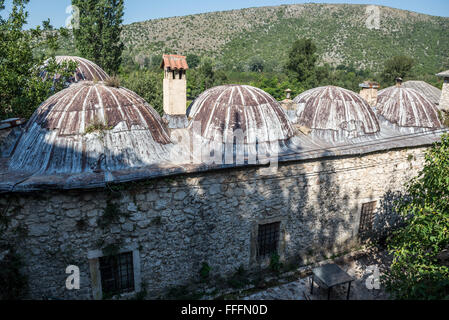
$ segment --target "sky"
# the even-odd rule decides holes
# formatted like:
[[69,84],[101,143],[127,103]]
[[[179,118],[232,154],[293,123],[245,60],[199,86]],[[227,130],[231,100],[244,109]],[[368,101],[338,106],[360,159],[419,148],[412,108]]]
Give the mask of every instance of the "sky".
[[[284,4],[307,3],[338,3],[369,4],[382,5],[427,14],[439,16],[449,17],[449,0],[377,0],[373,1],[355,0],[337,0],[339,1],[326,0],[322,1],[318,0],[311,1],[291,0],[184,0],[170,0],[166,1],[154,0],[125,0],[125,24],[159,18],[188,15],[207,12],[228,10],[264,6],[274,6]],[[42,23],[43,20],[50,18],[53,26],[58,28],[64,26],[66,21],[71,15],[65,11],[72,1],[69,0],[31,0],[27,8],[29,12],[28,27],[34,27]],[[7,8],[8,9],[12,0],[6,0]],[[9,11],[1,12],[2,16]]]

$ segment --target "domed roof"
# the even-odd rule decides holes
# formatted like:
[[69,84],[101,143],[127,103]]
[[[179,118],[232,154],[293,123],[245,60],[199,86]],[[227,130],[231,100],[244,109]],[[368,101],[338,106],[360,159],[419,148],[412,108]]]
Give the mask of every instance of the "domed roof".
[[437,107],[427,98],[416,90],[399,86],[394,86],[380,91],[378,97],[378,102],[376,108],[378,114],[390,122],[401,127],[427,128],[434,129],[441,128],[441,123],[439,119]]
[[167,149],[171,143],[167,130],[163,125],[159,114],[138,95],[124,88],[109,87],[101,83],[83,81],[57,93],[42,104],[31,118],[10,160],[10,169],[46,173],[74,173],[111,171],[146,166],[165,159],[169,153]]
[[295,122],[299,125],[309,128],[314,133],[329,139],[353,138],[369,134],[374,134],[380,132],[380,127],[373,110],[361,96],[349,90],[343,88],[332,86],[326,86],[309,90],[296,97],[294,101],[297,105],[297,118]]
[[201,134],[204,139],[211,141],[218,136],[226,140],[227,134],[232,134],[237,130],[242,130],[245,135],[245,143],[269,143],[277,141],[285,141],[291,138],[295,135],[295,131],[279,103],[274,98],[264,91],[254,87],[243,85],[226,85],[212,88],[201,94],[192,104],[186,113],[191,120],[190,128],[195,123],[201,123]]
[[[55,59],[58,64],[65,62],[75,62],[78,66],[72,79],[70,79],[69,83],[75,83],[81,81],[106,81],[109,77],[105,71],[92,61],[80,57],[72,56],[56,56]],[[42,79],[46,77],[45,64],[44,69],[41,75]],[[47,65],[48,61],[47,59],[46,63]],[[59,78],[57,75],[55,78]]]

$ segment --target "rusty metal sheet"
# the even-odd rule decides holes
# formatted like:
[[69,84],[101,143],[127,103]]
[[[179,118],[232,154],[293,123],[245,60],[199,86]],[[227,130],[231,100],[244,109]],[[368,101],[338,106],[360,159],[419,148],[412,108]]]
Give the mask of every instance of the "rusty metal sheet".
[[376,109],[378,114],[393,124],[397,125],[400,127],[410,127],[436,129],[443,127],[439,119],[437,106],[419,92],[413,89],[406,88],[402,86],[396,86],[382,90],[379,94]]
[[297,106],[296,118],[294,122],[301,126],[312,129],[312,134],[315,134],[323,139],[328,139],[332,141],[343,139],[346,137],[357,137],[365,135],[375,134],[380,131],[380,126],[373,110],[363,98],[354,92],[343,88],[332,86],[326,86],[308,90],[294,99]]
[[[145,166],[166,160],[170,152],[171,140],[159,114],[142,99],[130,91],[123,88],[108,87],[101,83],[83,82],[71,86],[44,102],[30,120],[11,157],[10,170],[19,170],[31,172],[48,173],[72,174],[105,170],[116,170],[131,167]],[[97,132],[87,133],[86,129],[95,121],[102,124],[103,128]]]
[[187,115],[191,120],[190,129],[192,129],[194,123],[201,124],[201,134],[204,139],[210,141],[214,140],[217,136],[225,138],[229,133],[233,134],[237,130],[242,130],[245,135],[245,143],[268,142],[286,141],[295,135],[295,131],[279,103],[271,96],[262,90],[250,86],[240,85],[226,85],[213,88],[206,91],[197,98],[188,109]]
[[[58,64],[65,62],[75,62],[78,66],[72,78],[67,82],[72,83],[76,83],[82,81],[106,81],[109,77],[103,69],[93,62],[84,58],[75,56],[56,56],[55,59]],[[47,73],[45,67],[48,62],[47,60],[44,64],[40,77],[44,79],[47,77]],[[54,80],[58,80],[60,77],[60,75],[56,75]]]

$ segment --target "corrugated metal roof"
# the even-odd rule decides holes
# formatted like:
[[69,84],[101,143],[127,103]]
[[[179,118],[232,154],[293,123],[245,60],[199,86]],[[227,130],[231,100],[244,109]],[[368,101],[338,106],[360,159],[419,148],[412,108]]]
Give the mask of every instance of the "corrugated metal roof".
[[[442,91],[439,89],[431,85],[424,81],[407,81],[402,84],[403,88],[413,89],[419,92],[423,95],[434,104],[438,105],[440,101]],[[385,89],[381,91],[380,90],[379,95],[383,93]],[[389,87],[388,89],[395,88],[393,87]]]
[[[86,82],[77,84],[57,94],[42,105],[24,129],[13,134],[21,138],[12,147],[14,155],[10,158],[0,158],[0,192],[31,192],[41,190],[57,189],[61,190],[103,188],[110,183],[120,183],[158,178],[189,173],[198,173],[224,169],[249,167],[265,165],[268,160],[283,162],[293,161],[314,160],[338,156],[358,156],[380,151],[427,146],[439,140],[446,129],[427,130],[417,133],[402,133],[397,127],[381,122],[380,131],[373,135],[365,135],[354,138],[349,137],[337,142],[294,132],[288,143],[280,144],[279,157],[272,158],[259,154],[256,163],[249,163],[247,155],[243,164],[212,164],[201,162],[187,142],[195,143],[193,139],[181,139],[179,144],[170,143],[167,131],[156,112],[137,95],[123,88],[115,88]],[[254,127],[266,121],[277,123],[280,127],[286,125],[280,138],[284,136],[290,137],[291,123],[285,123],[278,110],[283,112],[271,96],[258,89],[245,86],[226,86],[220,89],[205,92],[203,97],[195,102],[190,109],[191,115],[201,111],[201,105],[223,109],[226,111],[210,110],[209,114],[206,107],[202,120],[218,123],[231,130],[240,128],[247,123],[240,120],[243,115]],[[108,118],[107,124],[114,128],[86,134],[86,124],[95,117],[102,119]],[[189,130],[181,130],[182,135],[189,135]]]
[[111,183],[122,183],[193,173],[210,172],[216,170],[251,167],[265,165],[267,161],[272,160],[281,162],[315,160],[340,156],[359,156],[371,153],[398,149],[429,146],[440,140],[441,134],[449,132],[445,129],[411,134],[402,134],[390,127],[382,127],[381,133],[376,136],[366,136],[360,140],[350,140],[334,143],[318,139],[311,136],[300,135],[293,138],[295,143],[281,149],[278,158],[274,159],[261,157],[256,164],[249,164],[246,158],[244,164],[235,164],[230,165],[210,164],[191,162],[189,158],[172,160],[172,162],[162,162],[138,168],[126,168],[115,170],[105,170],[104,172],[62,173],[47,174],[28,172],[21,170],[9,170],[7,159],[0,159],[0,192],[30,192],[42,190],[57,189],[65,190],[102,188]]
[[419,92],[413,89],[406,88],[402,86],[396,86],[381,91],[378,96],[377,113],[390,122],[401,127],[406,127],[427,128],[434,129],[442,127],[438,114],[437,106]]
[[442,72],[437,74],[437,76],[442,77],[449,77],[449,70],[445,71]]
[[237,130],[242,130],[245,135],[245,143],[267,142],[286,141],[295,135],[293,128],[282,108],[279,103],[274,98],[264,91],[254,87],[243,85],[226,85],[213,88],[206,91],[202,94],[192,103],[187,112],[188,117],[191,118],[190,130],[195,122],[201,124],[201,134],[204,139],[209,140],[213,140],[218,136],[226,138],[228,134],[232,134]]
[[297,118],[293,120],[296,124],[312,129],[312,134],[318,134],[323,137],[327,137],[332,140],[336,140],[348,137],[357,137],[369,134],[375,134],[379,132],[380,127],[374,112],[365,100],[359,95],[349,90],[333,86],[326,86],[308,90],[294,99],[297,106]]
[[135,93],[123,88],[106,87],[103,83],[83,82],[73,85],[51,97],[40,106],[29,121],[13,152],[9,166],[9,170],[27,171],[29,172],[69,174],[140,167],[167,160],[171,142],[167,130],[163,125],[159,114]]
[[[76,83],[80,81],[106,81],[109,77],[105,71],[92,61],[80,57],[72,56],[56,56],[55,59],[58,64],[65,62],[75,62],[78,66],[72,79],[69,80],[69,83]],[[42,78],[46,78],[47,74],[45,68],[45,63],[41,75]],[[55,80],[59,79],[59,75],[55,75]]]
[[161,66],[161,68],[169,68],[172,70],[187,70],[189,69],[186,58],[185,56],[177,55],[163,55],[163,60]]

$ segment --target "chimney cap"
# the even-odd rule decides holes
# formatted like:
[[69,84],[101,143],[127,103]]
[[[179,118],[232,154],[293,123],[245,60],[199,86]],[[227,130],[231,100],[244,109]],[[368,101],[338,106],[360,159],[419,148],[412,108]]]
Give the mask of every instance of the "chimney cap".
[[187,62],[187,60],[185,56],[177,55],[169,55],[165,54],[164,53],[163,58],[161,65],[161,69],[182,70],[188,70],[189,68]]
[[380,84],[376,82],[372,81],[366,81],[364,82],[358,86],[365,89],[378,89],[380,88]]

